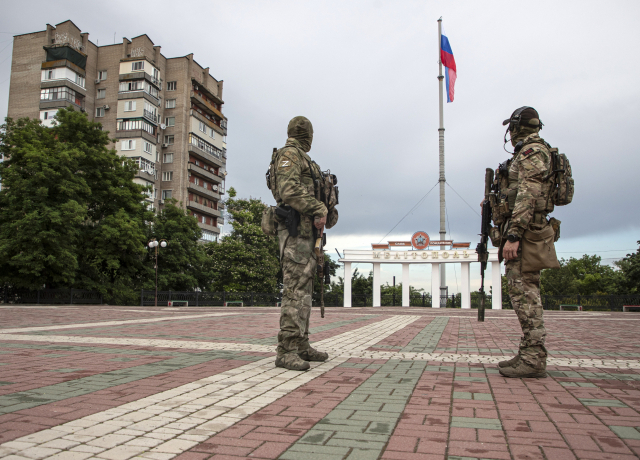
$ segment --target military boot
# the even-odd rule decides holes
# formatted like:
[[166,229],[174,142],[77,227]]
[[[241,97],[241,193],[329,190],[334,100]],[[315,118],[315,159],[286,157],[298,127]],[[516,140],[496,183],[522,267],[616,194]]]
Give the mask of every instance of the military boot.
[[500,375],[510,378],[547,378],[546,367],[545,362],[538,366],[532,366],[524,361],[520,360],[512,367],[505,367],[499,368]]
[[500,368],[511,367],[515,366],[517,364],[520,359],[520,355],[518,354],[512,358],[508,360],[504,360],[499,362],[498,365]]
[[328,354],[326,352],[322,352],[318,351],[311,347],[306,350],[302,351],[297,354],[302,360],[307,361],[325,362],[328,358]]
[[309,363],[301,359],[297,354],[293,353],[288,353],[281,356],[277,356],[275,363],[276,367],[286,368],[285,369],[301,371],[308,370],[310,367]]

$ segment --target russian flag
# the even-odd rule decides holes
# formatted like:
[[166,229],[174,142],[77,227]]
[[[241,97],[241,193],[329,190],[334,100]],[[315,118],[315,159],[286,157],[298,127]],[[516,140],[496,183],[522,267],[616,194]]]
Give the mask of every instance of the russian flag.
[[441,37],[441,42],[440,46],[441,60],[446,69],[445,73],[447,96],[447,102],[453,102],[454,98],[454,88],[457,76],[456,64],[449,41],[442,28]]

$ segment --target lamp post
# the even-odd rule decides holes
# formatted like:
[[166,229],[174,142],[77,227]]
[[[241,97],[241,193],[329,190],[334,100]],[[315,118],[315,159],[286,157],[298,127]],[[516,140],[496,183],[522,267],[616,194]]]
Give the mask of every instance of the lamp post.
[[167,241],[163,239],[158,242],[155,238],[148,242],[148,248],[155,248],[155,307],[157,307],[158,282],[158,248],[159,246],[163,248],[167,247]]

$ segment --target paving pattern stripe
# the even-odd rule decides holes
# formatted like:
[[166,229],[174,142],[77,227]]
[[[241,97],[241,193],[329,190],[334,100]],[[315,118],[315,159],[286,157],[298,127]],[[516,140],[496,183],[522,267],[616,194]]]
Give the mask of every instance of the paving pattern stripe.
[[399,352],[425,352],[429,353],[435,350],[449,321],[449,318],[435,318],[404,347]]
[[0,329],[0,334],[13,334],[27,332],[57,330],[75,328],[98,327],[116,326],[120,325],[133,324],[150,323],[173,320],[191,319],[222,316],[231,316],[236,315],[239,313],[231,312],[221,312],[217,313],[214,313],[195,315],[153,318],[129,320],[111,321],[91,323],[81,323],[61,325],[51,326],[46,326],[19,328]]
[[[107,459],[137,457],[153,459],[174,457],[227,428],[347,360],[340,352],[332,359],[323,363],[314,363],[312,369],[303,373],[273,367],[273,357],[252,363],[129,403],[20,438],[0,445],[0,455],[14,455],[18,453],[41,452],[44,448],[48,457],[59,453],[62,449],[46,448],[41,446],[55,440],[79,442],[67,452],[95,452],[90,458]],[[416,316],[403,315],[394,317],[317,342],[319,348],[340,351],[347,349],[364,349],[416,320]],[[114,438],[128,441],[108,449],[95,446],[113,443]]]
[[[274,352],[274,346],[236,343],[209,342],[178,340],[110,338],[94,337],[56,336],[44,336],[0,334],[0,341],[60,342],[67,343],[100,344],[199,350],[213,350],[255,352],[259,353]],[[361,348],[345,349],[329,350],[350,358],[371,359],[387,359],[420,360],[441,362],[487,364],[496,364],[505,358],[503,354],[497,356],[468,354],[444,353],[385,352],[381,351],[367,351]],[[640,369],[640,362],[633,360],[618,360],[571,358],[548,358],[547,366],[582,367],[622,369]],[[348,331],[335,337],[349,336],[352,331]],[[398,315],[397,318],[412,318],[408,315]]]
[[286,460],[299,460],[309,453],[327,458],[349,456],[348,458],[378,458],[390,437],[398,421],[426,366],[425,362],[389,360],[378,370],[352,392],[346,399],[315,425],[301,438],[287,449],[279,458]]
[[84,395],[116,386],[141,380],[157,375],[182,369],[218,359],[257,360],[264,357],[253,357],[242,354],[226,352],[211,352],[198,354],[185,354],[180,357],[120,369],[71,380],[55,384],[4,395],[0,395],[0,415],[6,414]]

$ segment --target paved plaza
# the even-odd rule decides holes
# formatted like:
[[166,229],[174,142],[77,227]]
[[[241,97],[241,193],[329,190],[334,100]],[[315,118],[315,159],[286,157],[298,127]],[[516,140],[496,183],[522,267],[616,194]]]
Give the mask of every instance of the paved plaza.
[[277,308],[166,308],[94,306],[0,306],[0,459],[119,459],[138,458],[162,460],[315,459],[321,460],[426,459],[631,459],[640,457],[640,313],[546,312],[549,378],[543,379],[505,379],[498,373],[497,362],[514,354],[521,336],[514,311],[487,311],[485,323],[477,322],[475,311],[420,308],[328,308],[324,319],[313,308],[310,337],[315,347],[330,353],[328,362],[314,363],[307,373],[274,368],[279,312]]

